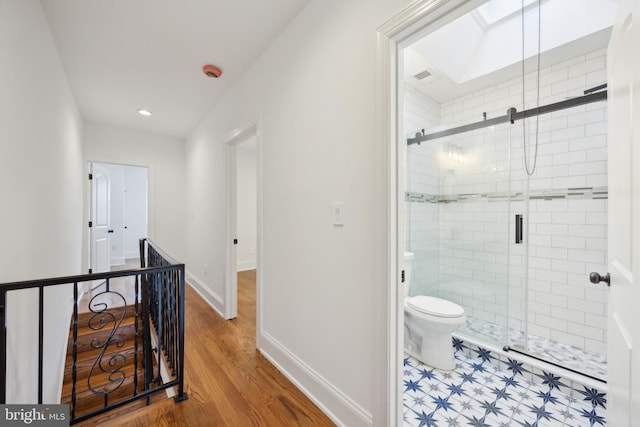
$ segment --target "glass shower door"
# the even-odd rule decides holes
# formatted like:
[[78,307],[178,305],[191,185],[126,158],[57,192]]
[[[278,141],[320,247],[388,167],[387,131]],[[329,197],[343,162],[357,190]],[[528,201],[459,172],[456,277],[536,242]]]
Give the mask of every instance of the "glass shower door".
[[[513,125],[511,133],[511,169],[512,189],[510,219],[511,224],[509,306],[509,345],[549,362],[602,379],[606,378],[606,321],[607,295],[606,286],[590,284],[589,276],[590,271],[606,271],[607,255],[607,186],[606,103],[599,102],[570,108],[539,117],[537,159],[534,155],[536,138],[533,127],[525,131],[530,176],[525,169],[522,125]],[[516,242],[518,214],[522,219],[522,242]]]
[[506,124],[501,124],[438,139],[440,150],[440,186],[439,193],[440,255],[439,284],[436,296],[455,302],[464,308],[467,321],[457,332],[481,343],[502,346],[506,340],[508,311],[509,252],[507,224],[509,219],[509,149]]

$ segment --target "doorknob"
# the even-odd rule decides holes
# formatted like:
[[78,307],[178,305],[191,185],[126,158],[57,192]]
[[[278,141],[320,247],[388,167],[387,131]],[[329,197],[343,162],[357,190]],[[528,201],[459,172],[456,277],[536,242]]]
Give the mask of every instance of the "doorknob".
[[600,282],[605,282],[609,287],[610,285],[610,275],[611,274],[607,273],[603,276],[596,272],[592,272],[589,276],[591,283],[596,284]]
[[114,233],[114,230],[112,229],[110,229],[106,232],[110,233]]

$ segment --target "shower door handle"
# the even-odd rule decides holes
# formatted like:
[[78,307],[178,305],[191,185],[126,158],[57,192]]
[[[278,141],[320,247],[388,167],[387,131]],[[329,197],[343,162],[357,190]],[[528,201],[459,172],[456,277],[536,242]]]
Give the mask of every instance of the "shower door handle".
[[589,276],[590,280],[591,283],[596,284],[600,283],[601,282],[605,282],[609,287],[610,285],[610,275],[611,274],[607,273],[603,276],[596,272],[591,272]]
[[523,215],[521,214],[516,214],[515,217],[515,243],[517,244],[521,244],[523,240]]

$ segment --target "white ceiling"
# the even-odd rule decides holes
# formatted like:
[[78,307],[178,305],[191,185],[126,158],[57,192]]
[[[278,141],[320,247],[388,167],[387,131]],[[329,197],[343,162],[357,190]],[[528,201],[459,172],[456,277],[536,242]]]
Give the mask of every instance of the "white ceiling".
[[[309,0],[40,0],[51,29],[82,116],[87,120],[170,136],[184,138],[214,106],[219,99],[247,70]],[[204,64],[214,64],[224,71],[219,79],[208,78],[201,72]],[[144,117],[136,112],[140,107],[152,111],[154,116]]]
[[[522,17],[520,8],[521,2],[516,0],[489,0],[485,2],[477,1],[481,6],[418,40],[405,50],[405,82],[439,103],[521,76],[522,46]],[[541,35],[541,65],[545,67],[607,46],[617,9],[617,0],[542,0]],[[527,0],[525,19],[525,58],[534,58],[537,54],[538,18],[538,2]],[[491,9],[498,18],[495,22],[487,22],[482,9]],[[426,70],[432,75],[419,80],[413,76]],[[496,13],[504,9],[504,14]]]

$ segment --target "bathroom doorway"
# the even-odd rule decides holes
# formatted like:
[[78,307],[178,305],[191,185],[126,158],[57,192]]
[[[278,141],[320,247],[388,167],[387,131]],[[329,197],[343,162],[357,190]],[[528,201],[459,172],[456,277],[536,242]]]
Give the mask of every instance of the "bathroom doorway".
[[[560,235],[559,231],[567,230],[579,233],[604,231],[605,237],[607,224],[606,200],[608,175],[617,171],[611,170],[576,166],[572,163],[578,156],[567,154],[566,169],[570,172],[548,177],[547,183],[562,184],[557,187],[544,187],[542,181],[525,175],[531,170],[531,162],[528,166],[529,171],[513,171],[513,162],[523,162],[522,140],[534,141],[538,138],[544,155],[556,155],[556,163],[555,171],[559,172],[560,153],[544,152],[553,145],[542,146],[545,143],[559,142],[559,138],[564,136],[577,143],[574,148],[581,144],[577,140],[581,137],[588,137],[592,143],[597,140],[606,145],[597,148],[605,157],[594,158],[595,151],[586,157],[591,161],[606,161],[606,147],[607,126],[600,117],[606,118],[606,102],[581,107],[575,106],[576,110],[567,110],[550,116],[548,120],[539,120],[543,131],[537,134],[534,130],[537,124],[527,124],[524,132],[522,127],[511,129],[511,133],[501,125],[489,130],[491,135],[479,135],[475,133],[465,141],[460,138],[450,136],[436,143],[434,149],[441,162],[436,168],[439,172],[434,185],[436,192],[431,193],[431,199],[428,192],[416,191],[405,186],[405,176],[417,171],[415,160],[405,160],[408,139],[417,138],[416,133],[426,135],[458,126],[462,126],[468,123],[459,114],[449,126],[442,126],[442,122],[434,125],[418,125],[413,129],[402,129],[409,119],[416,118],[404,108],[410,96],[404,76],[407,53],[406,48],[428,34],[437,31],[487,2],[479,1],[471,1],[452,6],[440,1],[424,1],[410,6],[381,29],[382,41],[379,51],[382,57],[390,60],[381,67],[386,69],[382,76],[388,78],[385,97],[392,112],[380,129],[386,135],[393,135],[391,142],[392,152],[389,159],[389,166],[391,181],[390,203],[392,207],[391,212],[397,212],[397,217],[390,222],[391,237],[389,251],[393,258],[390,262],[391,272],[389,310],[391,314],[391,331],[390,341],[398,343],[397,353],[390,352],[389,356],[390,364],[394,357],[400,362],[402,357],[402,297],[399,293],[401,278],[403,250],[412,238],[410,234],[414,231],[420,231],[425,238],[434,237],[438,242],[436,251],[443,248],[451,252],[456,252],[464,258],[467,255],[474,256],[473,250],[480,250],[475,247],[463,247],[464,243],[456,239],[470,233],[484,233],[480,237],[489,238],[488,234],[481,230],[474,230],[474,221],[459,229],[450,221],[444,231],[439,227],[435,227],[437,233],[445,233],[450,247],[445,247],[440,236],[429,235],[425,230],[416,230],[417,226],[429,226],[425,223],[405,224],[405,209],[413,209],[409,216],[416,216],[423,210],[429,211],[427,204],[434,201],[443,205],[431,216],[439,221],[445,216],[461,220],[476,209],[464,209],[472,204],[483,203],[487,206],[500,207],[499,212],[482,212],[483,218],[495,217],[508,226],[490,231],[500,233],[501,238],[494,242],[496,251],[494,261],[469,258],[467,263],[460,261],[466,266],[495,264],[495,259],[507,259],[507,271],[485,271],[486,274],[468,273],[454,265],[446,265],[429,257],[430,253],[425,250],[423,255],[427,261],[424,273],[431,271],[428,266],[429,259],[436,272],[435,277],[440,277],[442,271],[448,274],[461,272],[463,276],[481,280],[488,279],[491,283],[504,285],[504,293],[491,292],[491,296],[499,296],[493,303],[494,308],[509,307],[508,311],[491,313],[500,323],[500,328],[482,332],[498,343],[509,339],[508,331],[520,323],[524,345],[518,342],[518,338],[510,340],[521,347],[526,347],[532,330],[542,332],[541,324],[531,325],[535,317],[543,321],[544,315],[535,315],[535,309],[544,309],[536,302],[529,308],[521,302],[516,302],[515,298],[519,292],[521,298],[517,301],[524,301],[535,292],[540,297],[544,289],[535,289],[543,283],[541,266],[544,262],[543,258],[548,258],[551,265],[564,269],[563,274],[555,274],[553,268],[548,269],[547,280],[565,276],[573,280],[579,276],[584,280],[589,281],[588,272],[581,268],[580,272],[572,270],[578,268],[577,261],[567,258],[566,262],[558,262],[558,250],[546,251],[538,248],[546,238],[540,236],[546,232],[550,232],[556,246],[563,242],[569,245],[576,245],[578,241],[569,236]],[[584,44],[597,49],[583,52],[572,49],[578,59],[566,58],[562,65],[566,67],[577,66],[570,72],[573,76],[580,65],[592,60],[600,64],[590,77],[606,81],[606,62],[603,58],[611,29],[602,29],[591,34],[592,42]],[[582,236],[589,247],[565,247],[561,252],[569,257],[575,255],[584,261],[588,258],[593,265],[593,270],[606,271],[606,237],[597,244],[592,238],[599,239],[599,236]],[[511,152],[512,156],[502,160],[494,156],[492,160],[498,168],[488,169],[479,167],[472,173],[481,174],[487,179],[479,183],[479,187],[474,185],[462,171],[470,168],[470,164],[481,156],[486,159],[492,157],[489,148],[496,145],[496,140],[501,144],[507,143],[505,153]],[[584,293],[587,299],[583,302],[571,303],[572,307],[580,307],[594,308],[587,300],[592,299],[599,304],[595,309],[606,308],[606,302],[602,305],[602,298],[606,298],[606,288],[585,284]],[[598,333],[597,338],[605,337],[595,344],[587,334],[577,336],[593,349],[606,352],[606,321],[609,314],[604,312],[597,316],[598,327],[602,327],[602,333]],[[471,96],[462,101],[480,118],[471,122],[504,115],[506,111],[492,111],[479,104],[475,104]],[[569,135],[571,131],[552,128],[561,122],[567,122],[565,128],[587,126],[583,135]],[[491,173],[496,177],[510,173],[516,175],[506,185],[502,186],[490,178]],[[583,84],[572,89],[581,91],[577,96],[583,96],[583,92],[601,85],[593,83],[588,77]],[[551,91],[546,97],[560,96],[559,100],[544,99],[538,106],[575,96]],[[570,175],[579,170],[584,171],[587,184],[578,186],[571,183],[579,179]],[[412,77],[428,79],[431,74],[437,74],[443,70],[438,67],[434,67],[425,73],[416,72]],[[553,286],[553,288],[565,289],[565,294],[550,296],[551,302],[572,297],[566,287]],[[395,393],[391,389],[391,396],[398,397],[397,402],[401,401],[402,388],[398,379]],[[418,177],[413,183],[424,184],[424,177],[434,168],[421,168],[425,176]],[[558,316],[568,316],[573,313],[552,308],[547,311],[552,311]],[[428,150],[425,145],[431,142],[422,142],[422,146],[414,145],[414,152]],[[518,227],[518,216],[522,217],[521,211],[526,212],[524,226]],[[604,175],[589,177],[589,171],[604,170]],[[473,146],[466,143],[472,140],[485,141],[484,145]],[[473,303],[478,302],[477,291],[484,292],[488,289],[483,286],[476,290]],[[602,254],[591,253],[592,248],[604,246]],[[520,103],[518,110],[525,110],[531,106],[522,106],[522,95],[518,92]],[[569,318],[552,325],[576,323]],[[560,331],[556,336],[575,335],[567,331]],[[544,72],[548,78],[558,77],[557,73]],[[519,240],[516,235],[518,228],[526,240]],[[556,89],[562,86],[569,91],[571,84],[557,84]],[[581,225],[574,222],[581,218],[585,214],[585,223]],[[596,317],[584,314],[592,324],[596,321]],[[565,224],[554,224],[553,219],[569,221]],[[399,364],[390,367],[390,372],[401,369]],[[542,223],[545,218],[552,218],[548,227]],[[431,285],[435,288],[442,286],[441,279]],[[588,328],[573,328],[593,333],[590,324]],[[594,40],[604,38],[604,44],[593,44]],[[450,289],[455,292],[464,287],[464,283],[460,285]],[[567,283],[575,291],[580,285],[574,283]],[[561,205],[567,207],[568,211],[561,211],[556,208]],[[472,246],[477,243],[478,239],[471,239],[468,243]],[[492,255],[485,251],[481,251],[483,258]],[[553,135],[543,135],[544,131],[556,133]],[[532,156],[535,149],[531,149],[526,155]],[[514,267],[513,262],[519,260],[521,264]],[[518,149],[514,148],[518,139],[520,144]],[[517,191],[519,199],[511,197]],[[502,192],[503,198],[493,198]],[[423,286],[428,289],[430,284],[426,281]],[[402,417],[396,412],[396,421]],[[593,223],[597,219],[606,223]],[[415,203],[412,208],[406,206],[410,203]],[[483,117],[482,112],[488,112],[488,116]],[[540,168],[546,173],[552,170]],[[443,292],[445,289],[438,289],[434,292]],[[553,259],[549,258],[552,253],[556,254]],[[461,98],[469,94],[461,93]],[[502,151],[495,149],[493,154]],[[491,96],[488,91],[484,96]],[[442,39],[438,45],[443,46]],[[530,90],[526,96],[532,95]],[[485,308],[492,304],[486,303]],[[505,85],[499,89],[505,90]],[[446,211],[452,211],[450,216]],[[419,202],[425,206],[418,206]],[[459,212],[452,212],[459,208]]]

